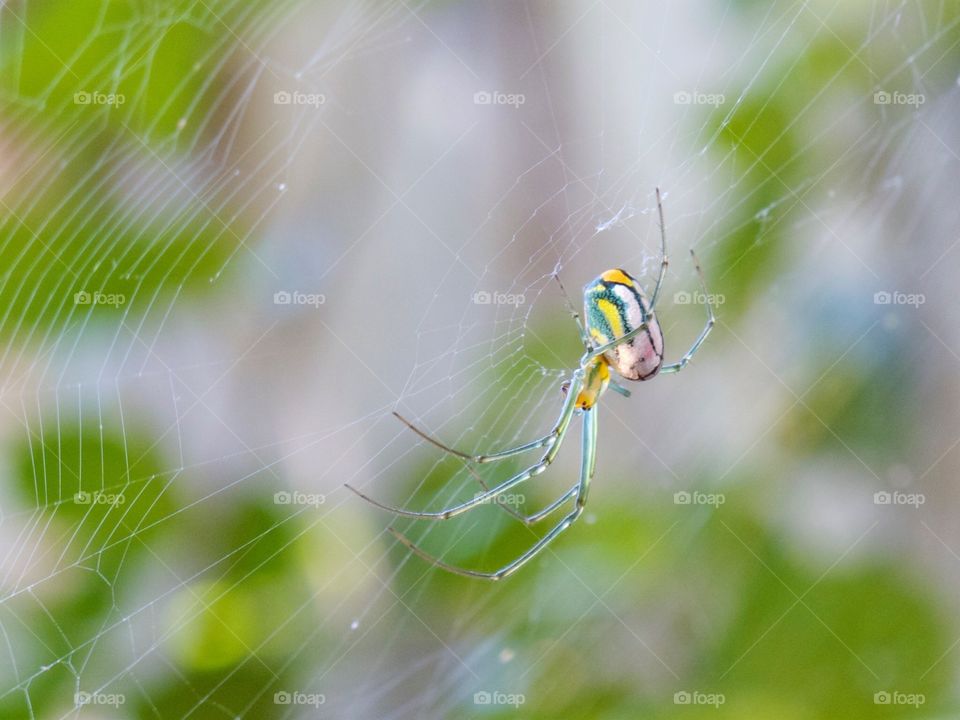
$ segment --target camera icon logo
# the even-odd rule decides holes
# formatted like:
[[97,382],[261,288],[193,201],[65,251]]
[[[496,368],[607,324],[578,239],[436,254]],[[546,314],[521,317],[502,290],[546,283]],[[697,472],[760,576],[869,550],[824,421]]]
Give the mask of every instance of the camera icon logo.
[[292,700],[292,696],[290,692],[284,691],[279,691],[274,694],[274,703],[280,705],[287,705],[291,704]]
[[689,505],[692,501],[692,497],[690,492],[686,491],[679,491],[674,493],[674,504],[681,505]]
[[74,294],[74,303],[78,305],[89,305],[92,300],[91,294],[86,291],[80,291]]
[[691,303],[693,298],[690,292],[684,291],[679,291],[674,294],[674,303],[681,305],[687,305]]
[[492,701],[492,697],[490,692],[486,691],[479,691],[474,694],[474,704],[479,705],[489,705]]
[[874,93],[874,103],[878,105],[887,105],[891,103],[891,94],[886,91],[878,91]]
[[474,104],[479,105],[487,105],[491,104],[493,99],[491,93],[487,91],[476,91],[473,96],[473,100]]
[[886,305],[891,304],[892,300],[892,294],[887,291],[879,291],[874,294],[873,298],[874,304],[881,305]]
[[292,294],[286,291],[279,291],[274,293],[273,300],[274,304],[279,305],[287,305],[291,304],[292,300]]
[[473,303],[481,305],[486,305],[491,304],[492,300],[491,292],[486,291],[477,291],[473,296]]
[[274,104],[281,105],[287,105],[291,104],[292,100],[292,96],[290,92],[286,91],[279,91],[274,93],[273,100]]
[[281,505],[287,505],[291,504],[292,500],[292,494],[288,491],[279,491],[274,494],[274,504]]
[[686,105],[690,104],[692,100],[692,96],[690,92],[684,91],[679,91],[674,94],[673,99],[675,104],[682,105]]

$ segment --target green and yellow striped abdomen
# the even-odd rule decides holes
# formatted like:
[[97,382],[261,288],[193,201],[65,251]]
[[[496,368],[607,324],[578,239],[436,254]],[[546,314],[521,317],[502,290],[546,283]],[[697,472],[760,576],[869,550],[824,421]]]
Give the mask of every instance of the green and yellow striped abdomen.
[[621,344],[604,354],[606,360],[624,379],[641,381],[655,377],[663,361],[663,337],[655,315],[649,311],[649,303],[642,289],[633,277],[621,269],[610,269],[584,287],[584,312],[587,331],[595,347],[608,343],[639,327],[647,316],[647,328],[628,342]]

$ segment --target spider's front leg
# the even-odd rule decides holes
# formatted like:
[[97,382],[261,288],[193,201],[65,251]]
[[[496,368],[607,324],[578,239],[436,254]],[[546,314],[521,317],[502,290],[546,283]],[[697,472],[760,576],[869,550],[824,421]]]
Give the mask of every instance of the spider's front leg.
[[557,456],[577,406],[577,400],[580,395],[579,389],[582,384],[583,372],[578,370],[573,373],[571,390],[568,394],[554,430],[549,437],[555,436],[555,441],[551,443],[539,462],[515,475],[504,482],[462,503],[437,511],[429,512],[413,511],[381,503],[367,496],[348,484],[344,484],[347,488],[371,504],[396,514],[420,519],[445,520],[454,517],[486,503],[508,490],[545,471]]
[[[547,517],[573,497],[575,496],[578,486],[574,485],[567,492],[544,508],[531,514],[524,514],[505,504],[497,502],[495,504],[506,513],[528,526],[532,526]],[[466,466],[469,471],[484,490],[489,490],[489,487],[471,467]]]
[[[393,415],[423,439],[444,451],[455,456],[470,462],[481,464],[502,460],[531,450],[549,446],[557,441],[560,425],[558,421],[547,435],[530,442],[504,450],[486,454],[471,454],[446,445],[422,430],[397,412],[393,411]],[[576,372],[575,377],[570,380],[564,382],[561,388],[565,393],[571,383],[577,381]]]
[[515,572],[545,549],[548,545],[579,518],[585,507],[590,483],[594,474],[596,455],[597,427],[598,408],[594,407],[583,411],[581,468],[580,477],[575,493],[576,501],[574,509],[535,544],[519,557],[496,571],[486,572],[471,570],[449,564],[419,548],[403,534],[391,527],[390,532],[409,549],[423,559],[454,574],[494,581],[507,577]]

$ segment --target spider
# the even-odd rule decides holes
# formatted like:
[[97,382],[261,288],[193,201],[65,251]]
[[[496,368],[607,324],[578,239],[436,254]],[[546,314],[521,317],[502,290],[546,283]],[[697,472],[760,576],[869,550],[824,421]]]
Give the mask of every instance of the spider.
[[[654,312],[669,262],[666,251],[666,233],[659,187],[656,194],[661,236],[661,259],[657,281],[649,301],[639,283],[624,270],[617,268],[606,271],[584,287],[585,328],[578,313],[570,305],[570,312],[576,322],[585,351],[578,366],[561,388],[565,397],[559,416],[548,434],[538,439],[504,450],[478,455],[457,450],[438,441],[395,412],[396,417],[419,436],[447,453],[463,459],[485,491],[468,500],[435,512],[415,511],[382,504],[347,484],[349,489],[371,504],[395,514],[420,519],[447,520],[491,501],[529,526],[542,520],[573,499],[573,508],[556,525],[523,554],[495,571],[485,572],[451,565],[419,548],[403,534],[391,527],[390,532],[416,555],[445,570],[459,575],[496,581],[511,575],[536,556],[577,520],[584,510],[596,460],[598,401],[608,387],[627,398],[631,392],[611,378],[611,368],[624,380],[645,381],[659,374],[675,373],[685,368],[716,322],[699,261],[691,248],[690,253],[705,301],[708,321],[689,349],[676,363],[663,365],[663,336]],[[530,515],[524,515],[496,501],[498,496],[545,471],[555,459],[576,414],[582,415],[581,466],[578,482],[547,507]],[[538,462],[490,489],[469,465],[491,463],[542,448],[547,448]]]

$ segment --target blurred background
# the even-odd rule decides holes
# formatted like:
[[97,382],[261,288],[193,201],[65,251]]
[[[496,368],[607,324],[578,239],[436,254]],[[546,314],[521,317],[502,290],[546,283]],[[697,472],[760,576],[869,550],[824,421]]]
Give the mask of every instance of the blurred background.
[[[960,714],[960,494],[956,481],[960,456],[960,230],[960,7],[942,0],[624,2],[296,2],[7,1],[0,9],[0,558],[0,716],[7,718],[949,718]],[[705,306],[687,250],[698,251],[719,321],[689,368],[602,398],[597,470],[585,516],[515,576],[496,584],[450,575],[414,556],[386,530],[391,524],[444,561],[479,570],[495,570],[530,547],[561,515],[529,529],[491,503],[445,523],[394,518],[343,488],[347,482],[383,502],[431,511],[476,495],[478,477],[391,417],[395,409],[454,446],[481,454],[541,436],[551,427],[582,349],[555,271],[578,306],[583,285],[608,267],[625,267],[650,288],[659,260],[655,188],[662,189],[671,264],[658,308],[669,361],[679,359],[705,323]],[[577,480],[579,418],[552,468],[501,498],[513,511],[545,507]],[[535,454],[475,469],[491,485],[536,460]]]

